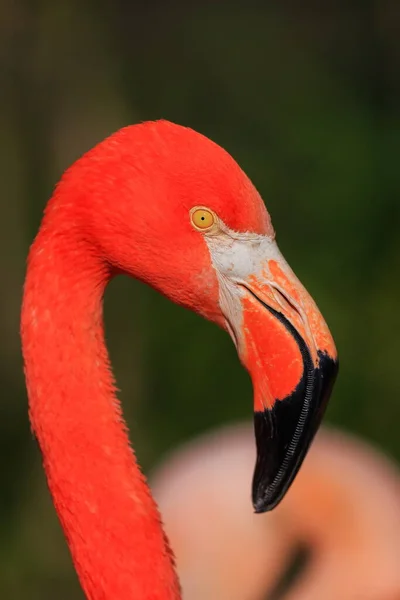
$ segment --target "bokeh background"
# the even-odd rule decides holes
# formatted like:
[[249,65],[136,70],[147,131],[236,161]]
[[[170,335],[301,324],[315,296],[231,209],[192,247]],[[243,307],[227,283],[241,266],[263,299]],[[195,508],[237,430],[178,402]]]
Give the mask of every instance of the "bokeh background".
[[[16,599],[83,598],[49,498],[37,448],[30,435],[18,333],[20,304],[26,253],[38,227],[44,205],[63,170],[96,142],[125,124],[162,117],[200,130],[232,153],[260,190],[271,214],[284,255],[318,303],[336,338],[342,367],[326,420],[361,435],[400,462],[400,369],[399,365],[400,227],[399,176],[400,122],[400,21],[398,0],[291,1],[247,3],[44,0],[40,1],[2,0],[0,7],[0,273],[0,406],[1,520],[0,597]],[[203,320],[171,304],[140,284],[120,278],[112,283],[106,297],[106,327],[110,351],[134,445],[146,472],[156,464],[163,452],[213,425],[250,417],[252,408],[251,385],[228,336]]]

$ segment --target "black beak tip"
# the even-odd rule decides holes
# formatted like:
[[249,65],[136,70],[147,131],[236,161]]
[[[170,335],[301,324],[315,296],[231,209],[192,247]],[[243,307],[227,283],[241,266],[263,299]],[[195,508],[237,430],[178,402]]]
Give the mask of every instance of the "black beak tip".
[[252,499],[253,508],[256,514],[260,514],[268,512],[277,507],[285,495],[293,480],[297,472],[297,469],[290,477],[285,480],[282,486],[275,488],[272,480],[269,484],[268,479],[266,479],[258,485],[253,484]]
[[296,389],[285,399],[276,401],[272,408],[254,414],[254,422],[257,452],[257,459],[253,478],[252,495],[253,506],[256,513],[263,513],[274,509],[284,497],[299,470],[322,419],[338,372],[338,362],[324,353],[319,353],[319,362],[317,367],[305,374]]
[[269,500],[261,496],[257,498],[253,498],[253,506],[255,514],[262,514],[268,512],[272,510],[280,503],[281,497],[274,500]]

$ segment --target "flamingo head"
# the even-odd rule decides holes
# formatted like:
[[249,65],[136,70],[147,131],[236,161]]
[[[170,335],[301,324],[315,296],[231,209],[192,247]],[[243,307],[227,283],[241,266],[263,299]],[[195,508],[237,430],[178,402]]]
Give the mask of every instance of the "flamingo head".
[[[85,238],[94,237],[96,249],[114,270],[127,273],[147,283],[175,302],[191,309],[226,329],[232,338],[241,361],[250,373],[254,390],[255,429],[257,454],[252,493],[255,512],[264,512],[277,506],[295,477],[322,418],[337,372],[337,353],[328,326],[310,295],[298,280],[278,249],[270,217],[260,196],[250,181],[230,155],[212,141],[190,129],[162,121],[145,123],[122,129],[89,152],[68,171],[58,190],[58,197],[72,183],[79,192],[79,211],[86,228]],[[79,220],[76,209],[74,219]]]

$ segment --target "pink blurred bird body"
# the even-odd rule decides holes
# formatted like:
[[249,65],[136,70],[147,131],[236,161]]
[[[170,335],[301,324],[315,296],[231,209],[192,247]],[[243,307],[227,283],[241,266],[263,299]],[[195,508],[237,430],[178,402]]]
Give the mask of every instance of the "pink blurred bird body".
[[276,510],[261,517],[253,514],[248,500],[249,466],[253,463],[255,452],[251,425],[243,424],[224,428],[194,440],[172,454],[152,476],[152,489],[161,509],[167,534],[173,546],[186,600],[256,600],[267,597],[298,544],[302,544],[311,549],[311,560],[283,597],[288,600],[395,600],[400,598],[400,473],[391,462],[367,444],[350,435],[324,429],[319,433],[299,474],[284,500]]

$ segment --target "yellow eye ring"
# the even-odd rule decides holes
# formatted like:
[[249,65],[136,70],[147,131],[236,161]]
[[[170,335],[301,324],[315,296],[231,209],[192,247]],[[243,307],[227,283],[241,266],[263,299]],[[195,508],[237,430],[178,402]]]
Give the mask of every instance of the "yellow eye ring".
[[191,216],[191,220],[194,227],[199,230],[204,231],[210,230],[216,222],[215,216],[209,209],[201,207],[195,207],[190,212]]

